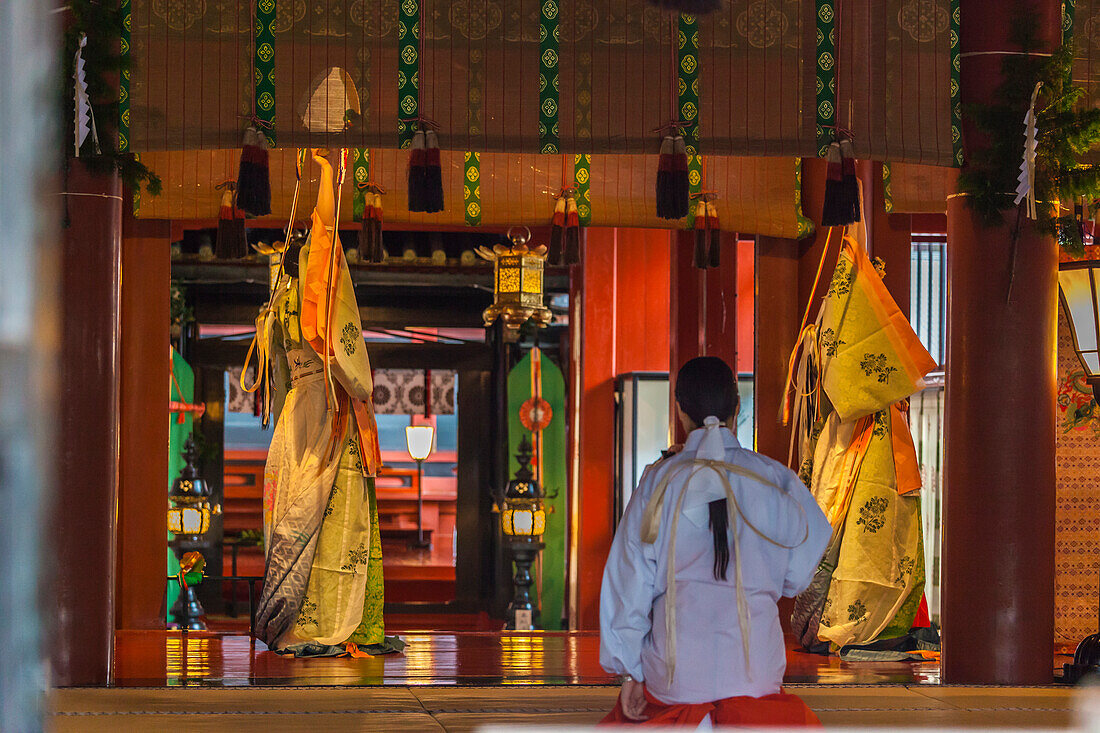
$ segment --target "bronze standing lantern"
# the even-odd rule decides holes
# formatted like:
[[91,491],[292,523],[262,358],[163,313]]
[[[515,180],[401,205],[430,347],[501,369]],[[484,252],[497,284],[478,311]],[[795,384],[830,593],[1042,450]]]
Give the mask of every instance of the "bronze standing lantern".
[[507,628],[514,630],[534,630],[538,617],[538,610],[530,595],[530,588],[533,582],[531,568],[539,553],[544,547],[541,538],[545,530],[546,515],[541,487],[530,469],[533,448],[525,435],[518,446],[516,458],[519,466],[513,478],[509,483],[500,502],[501,528],[506,546],[511,553],[515,565],[514,586],[514,595],[507,610]]
[[168,544],[176,555],[181,567],[179,578],[180,595],[169,612],[182,630],[205,630],[204,611],[193,586],[184,581],[184,576],[201,557],[196,551],[202,546],[202,536],[208,531],[212,517],[221,513],[221,508],[210,503],[211,490],[206,481],[199,476],[196,466],[197,452],[192,439],[188,438],[184,446],[185,465],[180,475],[173,483],[169,496],[170,503],[167,513],[167,530],[175,536]]

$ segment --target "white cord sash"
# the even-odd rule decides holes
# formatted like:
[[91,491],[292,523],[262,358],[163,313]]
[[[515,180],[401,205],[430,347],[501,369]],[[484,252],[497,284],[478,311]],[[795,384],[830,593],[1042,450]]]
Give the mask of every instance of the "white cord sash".
[[676,663],[676,581],[675,577],[676,541],[683,503],[693,479],[705,471],[713,472],[721,482],[726,497],[729,523],[733,538],[733,562],[739,626],[741,632],[747,678],[751,681],[750,642],[751,625],[746,593],[743,586],[738,518],[753,532],[768,542],[783,549],[794,549],[808,540],[809,527],[801,504],[796,503],[802,513],[805,527],[803,538],[795,545],[785,545],[769,537],[752,523],[740,508],[729,477],[734,474],[787,493],[785,488],[744,467],[723,461],[725,449],[719,429],[720,424],[716,417],[708,417],[705,422],[706,431],[695,458],[671,469],[662,477],[646,507],[642,520],[641,541],[652,545],[657,539],[665,496],[672,479],[690,470],[685,485],[678,498],[670,527],[665,608],[666,652],[669,680],[674,678]]

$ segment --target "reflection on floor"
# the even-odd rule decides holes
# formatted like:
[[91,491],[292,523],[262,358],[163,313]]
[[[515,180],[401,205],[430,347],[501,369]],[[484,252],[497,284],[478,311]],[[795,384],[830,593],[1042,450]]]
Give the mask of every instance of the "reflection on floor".
[[[418,686],[310,688],[279,688],[64,689],[53,692],[51,729],[57,733],[117,733],[121,731],[221,731],[274,733],[278,731],[424,731],[467,732],[489,726],[517,733],[526,725],[559,725],[570,731],[599,721],[613,705],[618,688],[610,686],[516,686],[484,687]],[[1068,688],[1011,688],[880,685],[872,687],[791,685],[788,689],[802,697],[826,726],[933,727],[1064,728],[1072,723],[1075,692]]]
[[[615,681],[598,666],[599,638],[596,632],[553,633],[444,632],[400,632],[408,645],[404,654],[364,659],[294,659],[275,654],[245,635],[202,632],[124,631],[117,634],[114,685],[122,687],[196,686],[453,685],[608,685]],[[939,680],[939,665],[935,662],[843,662],[836,658],[806,654],[789,648],[786,683],[844,684],[936,684]]]

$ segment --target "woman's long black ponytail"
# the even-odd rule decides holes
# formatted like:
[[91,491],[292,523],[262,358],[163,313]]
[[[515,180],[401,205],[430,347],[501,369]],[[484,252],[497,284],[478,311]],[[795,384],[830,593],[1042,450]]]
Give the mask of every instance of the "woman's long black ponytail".
[[712,533],[714,550],[714,562],[713,571],[715,580],[725,581],[730,557],[729,541],[727,537],[728,525],[728,508],[726,498],[709,502],[709,525]]

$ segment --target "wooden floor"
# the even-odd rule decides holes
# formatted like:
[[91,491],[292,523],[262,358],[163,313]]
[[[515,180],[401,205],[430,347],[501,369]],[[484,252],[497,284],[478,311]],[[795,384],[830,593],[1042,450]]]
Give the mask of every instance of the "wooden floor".
[[[597,633],[402,632],[408,646],[404,654],[365,659],[299,659],[280,657],[240,633],[121,632],[117,638],[114,687],[57,689],[52,692],[48,729],[60,733],[118,733],[122,731],[219,731],[277,733],[281,731],[471,731],[489,727],[519,733],[527,726],[561,726],[573,731],[598,722],[613,706],[618,688],[599,665]],[[789,648],[786,688],[802,697],[827,726],[959,728],[964,727],[1065,728],[1073,722],[1074,690],[1064,687],[1007,688],[942,686],[936,662],[888,663],[852,663],[798,652]]]
[[[398,733],[406,731],[465,732],[488,727],[519,733],[527,726],[564,726],[567,731],[597,723],[613,705],[618,688],[607,686],[556,686],[507,685],[490,687],[421,686],[309,688],[267,687],[241,689],[236,687],[153,689],[57,689],[51,701],[50,730],[60,733],[118,733],[122,731],[219,731],[276,733],[282,731],[384,731]],[[892,730],[901,727],[947,728],[978,727],[1058,729],[1073,724],[1074,690],[1067,688],[984,688],[919,685],[883,685],[854,687],[845,685],[805,686],[791,685],[788,690],[802,697],[827,727],[862,726]]]
[[[400,632],[408,646],[402,654],[361,659],[339,658],[299,659],[277,655],[245,635],[203,632],[123,631],[117,635],[113,685],[120,687],[209,686],[238,687],[244,685],[280,686],[479,685],[609,685],[615,680],[599,667],[599,638],[597,632],[446,632]],[[855,685],[872,684],[938,684],[939,668],[938,662],[875,662],[845,663],[834,657],[807,654],[792,649],[788,649],[787,683]]]

